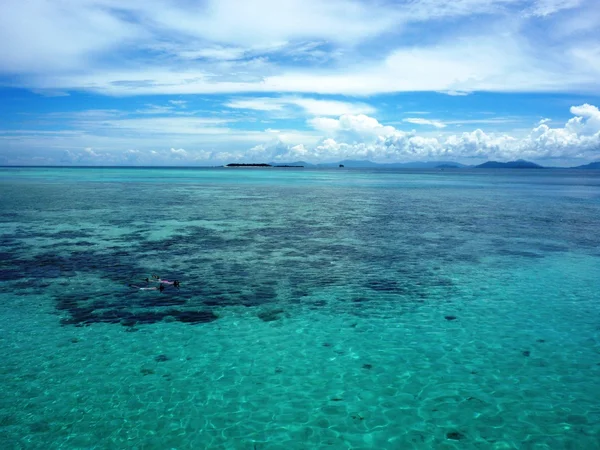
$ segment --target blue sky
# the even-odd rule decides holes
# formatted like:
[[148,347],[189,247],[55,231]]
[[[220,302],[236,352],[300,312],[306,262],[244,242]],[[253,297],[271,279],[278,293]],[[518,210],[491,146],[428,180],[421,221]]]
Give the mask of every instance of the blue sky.
[[152,2],[137,0],[2,0],[0,10],[0,164],[69,165],[213,165],[231,162],[307,161],[312,162],[366,159],[379,162],[449,160],[467,163],[522,158],[553,165],[581,164],[600,159],[600,7],[598,0],[328,0],[219,0],[157,0]]

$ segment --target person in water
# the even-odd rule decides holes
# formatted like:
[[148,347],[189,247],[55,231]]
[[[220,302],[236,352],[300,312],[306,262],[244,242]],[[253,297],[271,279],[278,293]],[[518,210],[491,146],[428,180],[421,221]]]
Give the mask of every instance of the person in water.
[[[162,286],[163,285],[171,285],[174,287],[179,288],[181,283],[177,280],[172,281],[166,280],[161,279],[159,275],[153,274],[152,275],[152,281],[157,282]],[[147,281],[148,283],[148,279],[146,279]]]
[[165,289],[163,285],[162,284],[157,287],[141,287],[136,285],[130,284],[129,283],[129,287],[135,288],[141,290],[157,290],[161,292]]
[[171,285],[179,289],[180,283],[178,280],[171,281],[158,278],[156,281],[160,283],[162,285]]

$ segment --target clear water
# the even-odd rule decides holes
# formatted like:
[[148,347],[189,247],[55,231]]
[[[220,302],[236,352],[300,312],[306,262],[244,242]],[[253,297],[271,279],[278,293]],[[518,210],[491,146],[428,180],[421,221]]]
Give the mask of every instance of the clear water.
[[[0,168],[0,354],[0,449],[203,449],[403,449],[407,448],[600,449],[600,173],[565,171],[414,171],[255,169],[80,169]],[[163,292],[137,290],[151,274],[182,281],[178,290],[169,285]]]

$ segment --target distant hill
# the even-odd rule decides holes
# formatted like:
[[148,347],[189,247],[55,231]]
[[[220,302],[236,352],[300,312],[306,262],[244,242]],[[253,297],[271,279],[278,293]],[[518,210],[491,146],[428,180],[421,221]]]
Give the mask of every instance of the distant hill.
[[594,162],[584,165],[573,167],[573,169],[577,169],[600,170],[600,161],[595,161],[597,162]]
[[496,168],[519,169],[523,168],[532,169],[530,168],[538,169],[542,169],[543,167],[535,163],[523,160],[517,160],[515,161],[505,162],[489,161],[479,165],[476,165],[475,168]]

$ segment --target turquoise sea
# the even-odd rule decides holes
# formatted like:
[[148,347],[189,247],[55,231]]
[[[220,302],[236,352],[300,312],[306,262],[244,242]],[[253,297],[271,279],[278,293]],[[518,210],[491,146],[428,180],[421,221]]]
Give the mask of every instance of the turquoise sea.
[[[600,449],[600,172],[561,170],[464,170],[254,169],[0,168],[0,449]],[[143,281],[154,274],[181,283],[179,290],[168,284],[163,292],[129,287],[156,287],[159,283]]]

